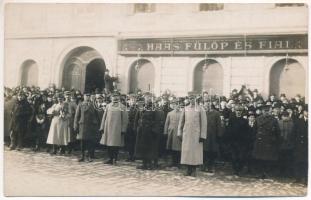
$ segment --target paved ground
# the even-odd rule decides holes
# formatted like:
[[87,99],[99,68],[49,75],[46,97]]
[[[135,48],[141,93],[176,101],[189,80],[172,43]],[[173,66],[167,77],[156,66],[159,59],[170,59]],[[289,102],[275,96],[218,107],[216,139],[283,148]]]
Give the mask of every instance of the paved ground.
[[102,159],[97,159],[90,163],[77,163],[77,155],[67,156],[51,156],[44,152],[34,153],[28,149],[20,151],[9,151],[5,148],[4,153],[4,192],[6,196],[302,196],[306,194],[307,188],[299,184],[293,184],[291,180],[263,180],[247,177],[234,177],[230,173],[220,172],[214,174],[199,172],[197,177],[189,177],[183,176],[183,171],[172,168],[164,168],[160,170],[150,171],[136,170],[137,162],[129,163],[124,161],[121,155],[121,160],[117,166],[104,165]]

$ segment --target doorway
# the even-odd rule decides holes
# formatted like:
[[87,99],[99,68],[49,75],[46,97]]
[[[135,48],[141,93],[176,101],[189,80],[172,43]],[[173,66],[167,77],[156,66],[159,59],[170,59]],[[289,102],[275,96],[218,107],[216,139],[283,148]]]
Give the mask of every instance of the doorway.
[[85,86],[85,91],[91,92],[96,91],[94,90],[98,88],[101,91],[105,86],[104,79],[105,69],[106,69],[104,60],[102,59],[93,59],[86,67]]

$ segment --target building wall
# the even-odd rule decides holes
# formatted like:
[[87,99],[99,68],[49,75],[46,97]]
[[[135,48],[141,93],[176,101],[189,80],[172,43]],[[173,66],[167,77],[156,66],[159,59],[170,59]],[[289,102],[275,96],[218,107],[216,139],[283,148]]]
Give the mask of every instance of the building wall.
[[[132,38],[175,37],[187,36],[192,37],[215,35],[272,34],[307,33],[308,11],[306,7],[276,7],[272,4],[225,4],[224,10],[207,12],[198,12],[198,4],[157,4],[155,13],[133,13],[133,4],[12,4],[5,4],[5,50],[4,85],[9,86],[15,86],[20,84],[22,62],[31,59],[38,63],[39,71],[39,86],[46,87],[50,83],[56,83],[57,87],[61,85],[61,76],[62,66],[67,54],[77,47],[86,46],[96,49],[105,61],[107,67],[114,76],[118,76],[120,80],[118,86],[124,93],[129,91],[129,67],[140,57],[136,56],[122,56],[117,54],[117,39]],[[228,95],[233,88],[239,88],[242,84],[246,84],[253,88],[257,88],[266,96],[269,92],[269,77],[270,69],[275,62],[285,56],[208,56],[221,64],[224,72],[224,81],[223,88],[224,94]],[[184,95],[193,89],[193,73],[196,66],[204,57],[188,56],[143,56],[154,65],[156,70],[155,81],[155,92],[159,94],[168,88],[178,95]],[[302,65],[308,71],[307,56],[294,56]]]

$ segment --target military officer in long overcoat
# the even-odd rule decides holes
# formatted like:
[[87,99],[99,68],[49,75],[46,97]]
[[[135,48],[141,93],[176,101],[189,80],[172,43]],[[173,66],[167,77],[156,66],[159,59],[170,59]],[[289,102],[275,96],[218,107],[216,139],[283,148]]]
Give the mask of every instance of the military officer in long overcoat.
[[[207,119],[207,137],[203,144],[204,154],[204,165],[203,170],[205,171],[207,166],[207,171],[209,172],[213,172],[214,164],[215,159],[216,159],[219,152],[219,145],[218,143],[222,133],[220,130],[221,123],[220,114],[215,108],[215,106],[211,104],[208,105],[210,106],[205,107],[206,111]],[[205,105],[208,102],[204,102]]]
[[167,135],[166,149],[170,151],[171,151],[172,157],[172,161],[171,166],[175,166],[179,167],[180,162],[181,150],[181,141],[178,137],[177,135],[180,116],[182,112],[183,107],[184,107],[183,102],[179,101],[176,99],[171,102],[171,106],[175,109],[168,113],[166,120],[164,128],[164,134]]
[[178,127],[178,133],[177,135],[181,138],[182,142],[181,157],[181,161],[180,163],[187,166],[187,171],[186,176],[196,176],[196,167],[203,164],[203,142],[206,137],[206,128],[207,126],[206,113],[196,102],[196,97],[192,93],[189,97],[189,105],[185,107],[181,114]]
[[126,110],[126,108],[120,101],[120,94],[115,92],[112,96],[112,103],[108,104],[108,105],[105,110],[101,123],[100,128],[101,133],[102,131],[102,137],[99,144],[106,145],[108,149],[109,158],[110,159],[104,163],[107,164],[113,164],[115,165],[117,160],[119,148],[123,146],[124,146],[124,137],[126,130],[128,122],[128,114]]
[[143,163],[142,166],[139,166],[136,168],[141,169],[152,169],[152,165],[151,161],[154,160],[158,150],[154,148],[154,141],[157,137],[155,130],[156,122],[156,112],[153,108],[152,100],[148,99],[147,99],[144,106],[144,98],[141,97],[138,101],[138,110],[136,113],[134,124],[134,128],[137,132],[135,151],[135,158],[140,159],[142,159]]
[[77,140],[80,140],[81,146],[81,159],[80,157],[79,162],[85,161],[85,150],[88,150],[87,159],[90,163],[92,160],[91,156],[94,149],[94,142],[96,138],[96,134],[98,130],[99,118],[98,114],[93,104],[90,100],[90,93],[85,93],[84,96],[84,101],[78,104],[75,115],[74,122],[74,130],[79,133],[77,135]]
[[137,134],[135,129],[134,128],[134,123],[135,117],[137,110],[136,100],[136,96],[131,95],[129,98],[127,110],[128,112],[128,123],[127,130],[125,136],[125,144],[126,150],[127,150],[129,155],[128,156],[127,161],[131,162],[135,161],[134,152],[135,152],[136,134]]
[[266,178],[268,172],[278,159],[279,146],[280,142],[280,130],[277,119],[269,113],[270,107],[266,105],[262,107],[262,115],[257,118],[255,123],[256,135],[255,139],[253,152],[253,156],[259,163],[261,171],[261,178]]

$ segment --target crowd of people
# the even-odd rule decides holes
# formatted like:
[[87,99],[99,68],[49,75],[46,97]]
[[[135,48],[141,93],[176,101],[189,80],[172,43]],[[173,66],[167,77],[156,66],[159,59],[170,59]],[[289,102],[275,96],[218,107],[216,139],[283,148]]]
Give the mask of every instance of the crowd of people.
[[142,165],[136,168],[145,170],[158,169],[158,158],[171,157],[169,167],[177,167],[186,166],[185,175],[195,177],[197,168],[203,171],[214,172],[216,161],[222,161],[231,163],[233,173],[239,176],[244,168],[250,173],[255,168],[259,169],[259,178],[267,178],[271,169],[277,169],[280,177],[293,177],[298,182],[307,184],[308,168],[308,107],[303,97],[297,95],[293,98],[287,98],[284,93],[279,96],[271,95],[266,100],[255,90],[242,86],[239,91],[235,89],[231,92],[230,97],[218,96],[204,92],[200,93],[190,92],[186,97],[176,97],[168,91],[158,97],[151,93],[138,90],[135,94],[121,94],[117,91],[102,90],[87,91],[83,94],[78,90],[73,89],[68,91],[64,88],[58,89],[53,85],[43,90],[38,87],[29,87],[21,86],[13,88],[5,88],[4,124],[5,132],[5,141],[9,146],[10,150],[21,150],[26,143],[25,138],[30,135],[32,139],[28,142],[36,152],[45,147],[51,155],[58,154],[62,155],[69,154],[78,149],[81,153],[78,162],[86,161],[91,162],[95,157],[95,150],[103,146],[107,149],[109,157],[105,163],[113,165],[117,163],[120,148],[128,153],[128,162],[134,162],[142,159]]

